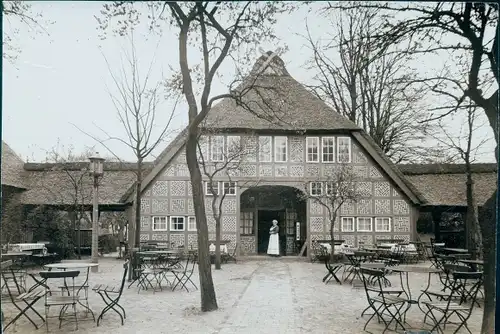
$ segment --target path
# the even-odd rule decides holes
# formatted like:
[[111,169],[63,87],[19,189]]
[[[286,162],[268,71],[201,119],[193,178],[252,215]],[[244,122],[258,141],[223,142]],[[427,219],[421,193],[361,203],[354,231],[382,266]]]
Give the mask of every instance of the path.
[[292,333],[296,330],[294,325],[295,317],[293,301],[293,291],[291,283],[291,274],[287,263],[279,261],[263,261],[253,275],[247,287],[237,302],[234,309],[230,314],[228,318],[222,325],[220,330],[214,333],[220,334],[247,333]]

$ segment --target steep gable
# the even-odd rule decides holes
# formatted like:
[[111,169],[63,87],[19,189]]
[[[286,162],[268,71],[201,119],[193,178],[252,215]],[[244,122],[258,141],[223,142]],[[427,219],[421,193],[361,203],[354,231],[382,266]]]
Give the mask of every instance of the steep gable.
[[23,169],[24,163],[22,159],[15,153],[9,145],[2,141],[1,164],[1,182],[2,186],[10,186],[23,189],[26,189],[26,185],[23,178]]

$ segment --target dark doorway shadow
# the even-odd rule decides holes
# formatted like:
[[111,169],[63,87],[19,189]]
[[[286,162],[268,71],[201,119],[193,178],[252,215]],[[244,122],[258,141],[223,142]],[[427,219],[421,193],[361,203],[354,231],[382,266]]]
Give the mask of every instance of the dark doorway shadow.
[[[258,249],[257,247],[258,254],[266,254],[268,249],[269,239],[270,236],[269,231],[272,225],[272,220],[276,219],[279,222],[283,222],[285,214],[285,210],[259,210],[258,213]],[[280,243],[280,249],[281,247],[281,241]],[[280,225],[280,229],[282,228]]]

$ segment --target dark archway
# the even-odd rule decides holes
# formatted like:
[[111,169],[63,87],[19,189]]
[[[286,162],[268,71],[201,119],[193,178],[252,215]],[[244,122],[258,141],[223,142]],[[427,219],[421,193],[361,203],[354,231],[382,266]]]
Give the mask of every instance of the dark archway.
[[[261,186],[253,187],[244,191],[241,195],[240,204],[240,235],[247,240],[254,238],[254,248],[253,253],[262,254],[266,254],[269,237],[269,230],[272,224],[272,219],[277,219],[280,227],[280,253],[283,255],[297,255],[306,237],[306,221],[307,217],[306,212],[306,198],[302,191],[296,188],[288,186],[276,186],[267,185]],[[297,228],[297,222],[299,222],[299,228]],[[250,248],[246,251],[252,251]]]

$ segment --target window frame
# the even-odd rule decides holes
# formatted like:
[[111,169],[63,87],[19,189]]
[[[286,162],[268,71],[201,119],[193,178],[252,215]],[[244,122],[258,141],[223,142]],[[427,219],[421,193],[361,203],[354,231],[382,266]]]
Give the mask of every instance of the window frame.
[[[373,232],[373,218],[371,217],[357,217],[357,222],[356,226],[357,232]],[[369,219],[370,225],[370,230],[360,229],[360,220],[362,219]]]
[[[237,192],[236,187],[237,189],[237,182],[233,181],[222,181],[222,187],[219,187],[219,193],[221,188],[222,188],[222,194],[228,196],[236,196]],[[226,193],[225,186],[227,184],[232,184],[230,183],[234,184],[233,190],[234,188],[234,193]],[[230,189],[232,188],[227,188]]]
[[[224,136],[220,135],[215,135],[217,136],[211,136],[210,145],[210,161],[215,162],[224,162],[225,158],[224,155],[225,149],[224,140]],[[220,149],[221,159],[219,160],[214,159],[214,148],[216,148],[216,145],[215,145],[220,139],[221,141],[222,146]],[[219,151],[219,149],[217,146],[217,151]]]
[[[241,137],[232,135],[226,137],[226,156],[228,161],[232,161],[236,162],[240,161],[241,157],[241,154],[245,152],[243,152],[243,148],[241,142]],[[237,152],[234,153],[234,156],[232,156],[230,150],[231,146],[230,145],[230,141],[232,141],[235,140],[237,148]]]
[[[288,137],[286,136],[274,136],[274,162],[280,163],[284,163],[288,162]],[[278,154],[281,156],[282,153],[280,149],[279,151],[277,146],[278,140],[279,140],[285,139],[284,140],[284,148],[285,152],[284,156],[284,160],[277,160]]]
[[[324,188],[323,182],[313,181],[311,181],[309,185],[309,190],[310,196],[314,197],[318,197],[323,196],[323,192]],[[318,194],[313,194],[313,184],[319,184],[321,185],[320,189],[320,193]]]
[[211,157],[210,152],[210,137],[208,136],[203,135],[198,138],[197,153],[199,162],[205,162],[209,161]]
[[[169,225],[168,220],[169,222],[168,216],[152,216],[151,225],[152,232],[153,231],[168,231]],[[158,229],[155,228],[155,219],[158,218],[164,218],[165,220],[165,228],[163,229],[160,228]]]
[[[173,232],[184,232],[186,229],[186,217],[184,216],[170,216],[170,231]],[[182,218],[183,222],[183,228],[181,229],[176,229],[172,228],[174,227],[173,223],[174,225],[173,219],[179,219],[177,218]]]
[[[309,163],[319,163],[320,161],[320,137],[306,137],[306,162]],[[309,153],[309,148],[313,148],[311,144],[310,146],[309,140],[315,140],[316,142],[316,150],[317,148],[316,155],[316,160],[310,160],[309,158],[309,154],[315,154],[313,153]]]
[[[187,231],[192,232],[193,232],[197,231],[196,224],[196,217],[194,216],[187,216]],[[195,220],[194,221],[194,229],[192,229],[190,223],[191,223],[191,219]]]
[[[341,217],[340,222],[340,228],[341,232],[355,232],[356,225],[356,221],[355,217]],[[352,221],[352,228],[353,229],[349,230],[344,229],[344,219],[351,219]]]
[[[211,181],[205,181],[205,196],[213,196],[213,193],[210,191],[209,190],[208,186],[210,182]],[[217,192],[216,194],[217,196],[220,195],[220,186],[219,181],[212,181],[213,184],[214,182],[217,186]]]
[[[335,163],[336,159],[335,154],[336,156],[336,138],[332,136],[324,136],[326,137],[321,137],[321,162],[324,163]],[[333,152],[331,153],[332,159],[331,161],[327,160],[324,159],[325,152],[324,151],[325,145],[324,140],[332,140],[332,146],[329,146],[332,148]]]
[[[391,217],[375,217],[375,232],[391,232],[392,228],[391,227],[392,223],[391,225],[392,220]],[[377,222],[383,219],[387,219],[389,223],[388,226],[388,230],[378,229],[378,227]]]
[[[342,137],[337,137],[337,143],[336,147],[337,151],[336,153],[337,157],[337,162],[340,163],[351,163],[352,161],[352,142],[350,137],[344,136]],[[349,152],[348,157],[348,161],[341,161],[340,156],[340,152],[339,145],[342,140],[344,140],[347,139],[348,143]]]
[[[250,211],[248,210],[246,211],[240,211],[240,236],[255,236],[255,216],[254,211]],[[251,215],[251,220],[249,220],[252,224],[248,226],[243,223],[247,220],[245,218],[245,214],[247,214]],[[250,229],[252,233],[250,234],[244,233],[244,232],[246,228]]]
[[[273,154],[273,143],[272,136],[259,136],[258,143],[259,154],[258,159],[259,157],[259,162],[272,162]],[[263,147],[262,140],[265,140],[263,139],[268,139],[268,141],[265,145],[269,145],[269,152],[267,152],[269,159],[267,160],[263,159]]]

